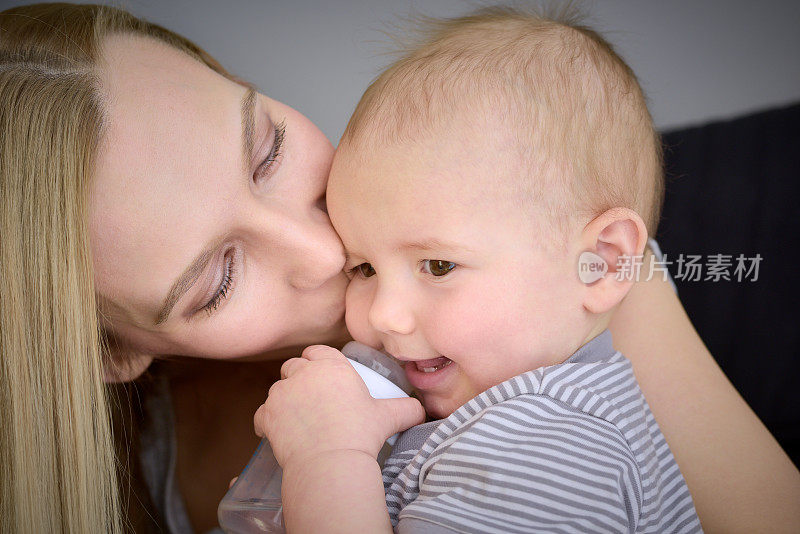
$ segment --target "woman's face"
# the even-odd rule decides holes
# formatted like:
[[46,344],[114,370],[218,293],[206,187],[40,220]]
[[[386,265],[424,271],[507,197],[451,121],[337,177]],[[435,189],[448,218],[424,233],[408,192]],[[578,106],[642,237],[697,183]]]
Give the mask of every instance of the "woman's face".
[[90,202],[90,228],[96,280],[105,325],[115,336],[138,351],[154,355],[175,354],[219,359],[274,356],[284,349],[337,339],[343,335],[344,294],[347,283],[342,245],[325,212],[324,190],[334,148],[312,123],[296,111],[259,93],[248,95],[248,89],[220,75],[203,64],[164,44],[137,36],[113,36],[106,41],[102,74],[108,120],[99,149]]

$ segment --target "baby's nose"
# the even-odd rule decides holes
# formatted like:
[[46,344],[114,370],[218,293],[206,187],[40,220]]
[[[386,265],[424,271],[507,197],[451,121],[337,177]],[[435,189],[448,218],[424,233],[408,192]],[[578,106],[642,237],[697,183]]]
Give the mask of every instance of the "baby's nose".
[[411,297],[399,287],[386,284],[381,288],[379,283],[369,313],[369,320],[372,327],[381,332],[388,334],[394,334],[407,335],[413,333],[415,329],[415,320],[412,308],[409,301]]

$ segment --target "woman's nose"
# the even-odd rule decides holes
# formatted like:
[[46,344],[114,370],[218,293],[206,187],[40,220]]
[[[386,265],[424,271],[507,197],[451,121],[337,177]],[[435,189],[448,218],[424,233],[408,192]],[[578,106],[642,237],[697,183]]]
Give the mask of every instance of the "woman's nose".
[[288,229],[285,237],[289,254],[288,263],[288,281],[294,287],[301,290],[311,290],[315,289],[342,272],[345,261],[344,249],[340,239],[334,230],[326,213],[315,207],[313,216],[295,219],[293,228]]
[[368,319],[373,328],[383,333],[407,335],[412,333],[415,328],[415,321],[410,300],[410,294],[400,286],[397,280],[383,283],[379,282],[374,294],[372,303],[369,310]]

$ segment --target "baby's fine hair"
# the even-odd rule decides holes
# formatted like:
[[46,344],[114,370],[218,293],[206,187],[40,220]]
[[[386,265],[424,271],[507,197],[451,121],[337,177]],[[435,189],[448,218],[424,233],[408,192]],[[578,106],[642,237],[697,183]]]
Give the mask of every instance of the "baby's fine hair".
[[400,43],[399,58],[378,76],[362,96],[343,135],[342,144],[407,142],[449,124],[455,115],[483,118],[512,131],[529,172],[520,178],[516,191],[545,208],[552,220],[563,221],[576,213],[591,218],[615,206],[629,207],[641,215],[651,236],[656,232],[664,190],[661,143],[636,76],[605,39],[581,22],[585,19],[571,3],[557,10],[491,6],[461,17],[444,19],[416,17],[411,39]]

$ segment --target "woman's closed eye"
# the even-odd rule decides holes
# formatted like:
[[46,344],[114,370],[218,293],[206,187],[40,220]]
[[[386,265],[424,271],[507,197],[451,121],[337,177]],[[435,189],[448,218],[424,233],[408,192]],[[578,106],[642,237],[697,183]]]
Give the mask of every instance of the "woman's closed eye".
[[260,181],[272,175],[275,171],[278,165],[276,163],[280,158],[282,154],[282,149],[285,138],[285,120],[283,120],[274,126],[274,140],[270,151],[256,169],[253,175],[254,182]]
[[236,255],[233,249],[225,255],[224,271],[222,280],[215,294],[199,311],[207,311],[210,316],[218,307],[221,301],[227,297],[234,287],[236,268]]

